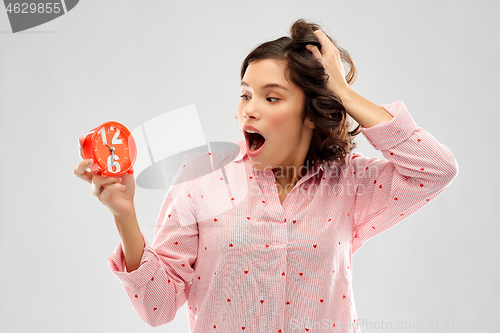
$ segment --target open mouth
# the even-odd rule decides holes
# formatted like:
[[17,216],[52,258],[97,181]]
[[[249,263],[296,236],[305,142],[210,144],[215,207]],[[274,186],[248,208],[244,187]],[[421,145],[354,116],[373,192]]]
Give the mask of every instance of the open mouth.
[[248,146],[251,151],[255,151],[262,147],[265,141],[264,137],[258,133],[254,133],[245,131],[245,135]]

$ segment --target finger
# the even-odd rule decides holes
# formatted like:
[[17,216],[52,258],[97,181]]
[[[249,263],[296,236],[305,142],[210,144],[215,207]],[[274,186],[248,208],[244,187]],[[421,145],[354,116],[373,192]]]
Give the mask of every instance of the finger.
[[338,56],[339,52],[336,46],[324,32],[320,30],[316,30],[315,32],[317,36],[320,40],[322,46],[322,50],[324,50],[323,54],[326,52],[331,51],[334,55]]
[[99,198],[101,201],[102,202],[107,202],[112,194],[114,193],[123,191],[125,188],[125,186],[119,183],[115,183],[115,184],[105,186],[102,191]]
[[82,149],[83,145],[84,139],[83,137],[79,137],[78,147],[79,149],[80,157],[83,159],[85,159],[83,152],[83,147]]
[[322,30],[315,30],[314,33],[320,40],[322,35]]
[[86,169],[91,167],[94,163],[92,159],[87,159],[89,160],[84,160],[80,162],[76,168],[74,170],[74,174],[78,177],[90,183],[91,183],[92,179],[94,175],[93,173],[86,170]]
[[319,50],[316,46],[310,44],[305,47],[319,60],[323,59],[322,58],[321,52]]
[[326,37],[322,31],[321,30],[318,30],[314,31],[314,33],[319,40],[320,43],[322,47],[322,52],[323,50],[327,44],[325,38]]
[[117,183],[121,183],[122,179],[118,177],[109,177],[97,176],[97,175],[93,177],[92,182],[92,192],[95,196],[99,197],[104,189],[108,186],[113,185]]
[[116,177],[110,176],[106,177],[97,175],[94,175],[93,180],[92,182],[97,186],[102,187],[100,186],[105,186],[113,184],[118,182],[122,182],[122,180],[120,177]]

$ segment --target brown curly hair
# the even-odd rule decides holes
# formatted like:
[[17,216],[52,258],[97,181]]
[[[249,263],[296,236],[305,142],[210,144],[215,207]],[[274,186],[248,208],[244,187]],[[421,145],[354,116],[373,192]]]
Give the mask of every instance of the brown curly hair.
[[[282,37],[275,40],[263,43],[250,52],[243,62],[241,69],[241,78],[242,80],[247,68],[252,61],[272,59],[286,62],[285,75],[289,81],[301,88],[305,95],[305,101],[301,117],[303,123],[307,116],[315,125],[312,140],[306,158],[307,165],[325,162],[337,162],[343,167],[346,156],[357,146],[353,141],[354,137],[360,133],[360,124],[354,130],[349,131],[350,123],[346,111],[340,98],[337,94],[327,88],[327,81],[323,66],[305,46],[309,44],[317,46],[321,51],[321,44],[313,32],[317,30],[322,30],[320,26],[314,23],[308,23],[302,18],[293,23],[290,30],[291,37]],[[337,45],[333,39],[327,35],[340,52],[341,61],[349,65],[349,70],[346,76],[346,81],[349,85],[353,83],[357,74],[355,67],[348,52]]]

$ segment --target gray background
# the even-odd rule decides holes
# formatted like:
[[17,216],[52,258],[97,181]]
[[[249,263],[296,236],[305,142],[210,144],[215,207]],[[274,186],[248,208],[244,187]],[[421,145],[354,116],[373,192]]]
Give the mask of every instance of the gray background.
[[[76,139],[106,120],[118,120],[132,129],[156,116],[187,105],[196,104],[207,141],[234,142],[243,139],[234,116],[239,96],[239,68],[246,54],[258,44],[287,34],[292,21],[301,17],[320,23],[352,56],[360,75],[353,88],[379,105],[403,99],[416,123],[452,150],[459,165],[459,176],[443,194],[404,222],[366,243],[353,258],[354,286],[358,317],[373,322],[373,329],[362,328],[363,332],[380,332],[375,323],[421,322],[424,329],[400,329],[393,332],[423,332],[430,322],[437,322],[441,330],[462,332],[498,332],[500,268],[499,221],[492,206],[498,203],[498,133],[500,97],[499,1],[223,1],[106,1],[86,0],[62,17],[22,33],[11,34],[5,10],[0,10],[0,232],[0,332],[139,332],[152,330],[136,315],[119,281],[110,272],[106,259],[120,240],[110,213],[90,194],[90,187],[72,174],[79,160]],[[152,242],[156,217],[166,190],[136,189],[136,204],[142,230]],[[156,331],[189,332],[185,305],[172,322]],[[360,134],[358,150],[365,155],[383,158]],[[465,320],[474,320],[475,329],[459,329]],[[488,320],[495,328],[476,329]]]

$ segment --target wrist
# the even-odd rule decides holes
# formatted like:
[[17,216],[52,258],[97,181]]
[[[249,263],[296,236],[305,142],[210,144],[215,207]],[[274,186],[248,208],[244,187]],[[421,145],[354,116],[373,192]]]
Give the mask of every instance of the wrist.
[[350,86],[347,86],[337,90],[336,93],[340,98],[345,108],[347,109],[349,105],[353,103],[360,95],[355,92]]
[[135,209],[135,208],[132,204],[132,208],[128,212],[124,212],[120,214],[113,214],[115,222],[117,226],[117,227],[124,226],[128,226],[135,223],[136,225],[137,221]]

